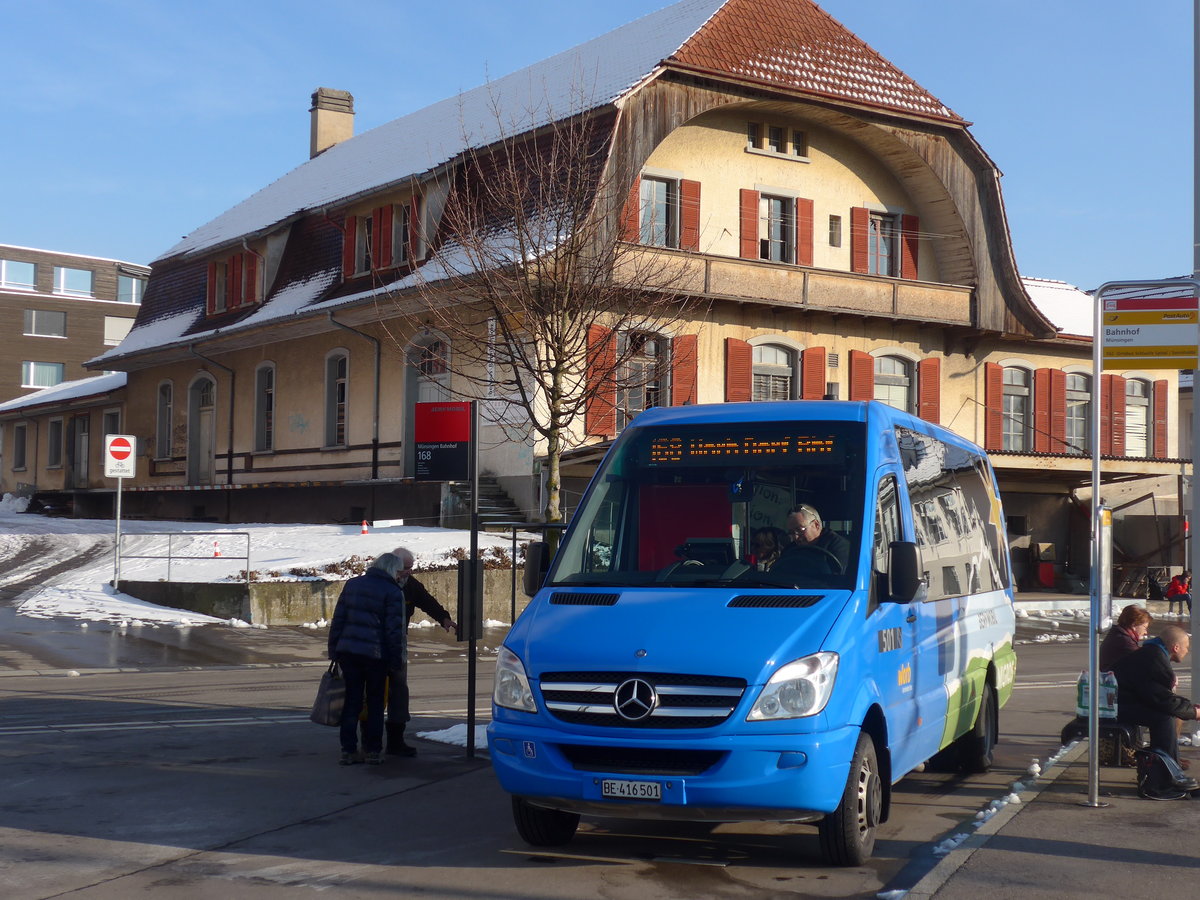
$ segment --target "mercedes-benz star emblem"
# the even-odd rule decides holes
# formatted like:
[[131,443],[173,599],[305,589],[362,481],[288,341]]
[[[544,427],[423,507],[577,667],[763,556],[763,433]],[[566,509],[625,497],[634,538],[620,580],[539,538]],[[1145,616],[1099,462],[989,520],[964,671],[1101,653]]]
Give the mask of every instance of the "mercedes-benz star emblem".
[[639,721],[650,715],[656,707],[658,699],[655,689],[651,684],[641,679],[634,678],[622,682],[616,689],[614,694],[613,705],[618,715],[629,721]]

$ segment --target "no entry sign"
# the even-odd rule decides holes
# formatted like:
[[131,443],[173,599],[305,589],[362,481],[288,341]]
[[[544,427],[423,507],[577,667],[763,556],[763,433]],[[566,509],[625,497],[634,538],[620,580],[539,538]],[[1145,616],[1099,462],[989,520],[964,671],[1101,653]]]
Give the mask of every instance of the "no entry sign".
[[105,477],[112,478],[134,477],[136,472],[136,436],[110,434],[105,437]]

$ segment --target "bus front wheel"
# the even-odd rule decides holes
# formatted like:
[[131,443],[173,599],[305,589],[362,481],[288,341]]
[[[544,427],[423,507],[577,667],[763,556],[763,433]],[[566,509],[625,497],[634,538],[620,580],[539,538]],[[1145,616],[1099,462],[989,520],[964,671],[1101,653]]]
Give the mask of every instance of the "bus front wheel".
[[514,822],[520,837],[531,846],[561,846],[569,843],[575,834],[580,816],[576,813],[536,806],[522,798],[514,796],[512,800],[512,810]]
[[830,864],[840,866],[855,866],[864,864],[872,855],[877,827],[882,817],[883,790],[874,741],[863,731],[859,736],[846,785],[838,808],[823,819],[818,826],[821,846],[824,856]]

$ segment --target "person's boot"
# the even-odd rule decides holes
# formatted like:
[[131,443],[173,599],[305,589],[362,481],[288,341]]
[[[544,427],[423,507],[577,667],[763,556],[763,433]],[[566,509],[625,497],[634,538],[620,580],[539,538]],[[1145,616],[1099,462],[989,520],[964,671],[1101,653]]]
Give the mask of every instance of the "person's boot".
[[386,733],[386,753],[390,755],[408,757],[413,757],[417,755],[416,749],[404,741],[404,728],[402,724],[388,722],[385,727]]

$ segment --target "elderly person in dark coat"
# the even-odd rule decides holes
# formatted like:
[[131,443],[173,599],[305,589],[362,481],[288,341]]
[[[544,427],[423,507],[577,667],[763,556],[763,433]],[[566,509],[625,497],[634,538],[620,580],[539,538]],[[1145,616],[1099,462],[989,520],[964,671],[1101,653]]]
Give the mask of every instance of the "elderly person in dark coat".
[[1157,637],[1147,640],[1142,647],[1118,660],[1112,667],[1118,683],[1118,721],[1131,725],[1147,725],[1152,749],[1163,751],[1178,762],[1177,728],[1173,719],[1195,720],[1198,708],[1189,699],[1173,692],[1178,681],[1171,664],[1182,661],[1190,649],[1190,635],[1178,626],[1169,624]]
[[1149,626],[1152,620],[1150,614],[1142,607],[1136,604],[1129,604],[1123,608],[1116,621],[1110,629],[1099,647],[1099,670],[1104,671],[1111,671],[1113,666],[1118,660],[1140,648],[1142,642],[1147,636]]
[[365,574],[347,581],[336,605],[329,632],[328,655],[341,666],[346,690],[345,704],[340,722],[341,764],[348,765],[362,761],[358,748],[359,717],[365,700],[368,711],[362,740],[366,763],[382,763],[385,697],[389,668],[402,664],[405,652],[406,612],[403,591],[397,582],[397,576],[404,568],[404,561],[393,553],[384,553],[375,560]]

